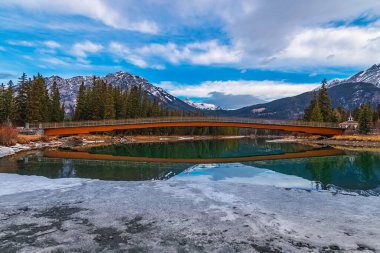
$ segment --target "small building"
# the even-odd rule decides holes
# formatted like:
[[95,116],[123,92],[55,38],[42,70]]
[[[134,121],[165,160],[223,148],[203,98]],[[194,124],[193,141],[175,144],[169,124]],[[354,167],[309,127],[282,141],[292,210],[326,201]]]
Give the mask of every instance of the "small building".
[[342,128],[353,130],[356,130],[358,127],[359,123],[353,119],[352,115],[350,113],[350,115],[347,121],[341,123],[338,125]]

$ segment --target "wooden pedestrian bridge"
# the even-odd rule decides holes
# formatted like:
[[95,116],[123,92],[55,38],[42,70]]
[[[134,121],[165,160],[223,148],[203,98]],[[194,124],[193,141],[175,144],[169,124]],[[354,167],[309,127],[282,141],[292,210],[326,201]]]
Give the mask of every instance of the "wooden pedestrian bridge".
[[156,128],[173,127],[226,127],[249,128],[258,129],[279,130],[291,132],[299,132],[327,136],[342,135],[346,129],[341,128],[338,124],[332,123],[309,122],[297,121],[273,120],[250,118],[226,117],[160,117],[158,118],[142,118],[130,119],[110,120],[88,121],[77,121],[50,123],[38,123],[30,124],[28,128],[43,130],[44,134],[48,136],[62,136],[93,133],[100,132],[107,132],[117,130]]

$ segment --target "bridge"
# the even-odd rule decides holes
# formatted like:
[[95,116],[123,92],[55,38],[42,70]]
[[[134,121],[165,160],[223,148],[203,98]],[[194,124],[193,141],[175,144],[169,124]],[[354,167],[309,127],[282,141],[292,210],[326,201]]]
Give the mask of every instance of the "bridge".
[[321,135],[327,136],[340,135],[344,133],[345,129],[341,128],[338,124],[332,123],[309,122],[280,120],[272,120],[249,118],[227,117],[161,117],[157,118],[143,118],[131,119],[111,120],[89,121],[79,121],[51,123],[40,123],[30,124],[28,128],[37,129],[42,129],[46,136],[56,136],[84,134],[99,132],[107,132],[115,130],[140,129],[152,128],[175,127],[228,127],[247,128],[260,129],[279,130],[291,132],[298,132]]

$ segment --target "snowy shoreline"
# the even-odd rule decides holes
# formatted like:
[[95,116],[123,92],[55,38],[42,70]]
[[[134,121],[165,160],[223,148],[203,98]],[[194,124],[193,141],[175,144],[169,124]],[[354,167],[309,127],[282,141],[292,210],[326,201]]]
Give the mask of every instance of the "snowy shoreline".
[[324,192],[312,192],[240,183],[212,182],[198,182],[177,180],[132,182],[117,182],[81,179],[48,179],[43,177],[0,174],[0,251],[10,251],[35,252],[56,250],[71,251],[79,250],[92,251],[118,251],[131,250],[155,252],[175,252],[179,251],[202,252],[232,252],[236,251],[251,252],[308,252],[329,251],[352,252],[374,252],[380,250],[380,198],[376,197],[349,196]]

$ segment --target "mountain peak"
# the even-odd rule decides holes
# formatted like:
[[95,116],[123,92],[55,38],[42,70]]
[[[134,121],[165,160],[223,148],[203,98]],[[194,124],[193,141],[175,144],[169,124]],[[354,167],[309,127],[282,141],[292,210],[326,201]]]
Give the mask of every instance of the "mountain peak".
[[347,83],[369,83],[374,85],[380,88],[380,62],[379,64],[375,64],[373,65],[369,68],[363,71],[361,71],[350,77],[345,79],[334,79],[329,82],[328,87],[330,88],[339,85]]
[[222,110],[222,108],[221,107],[214,104],[204,103],[200,103],[191,101],[189,98],[185,98],[183,101],[189,105],[195,108],[202,110],[208,110],[212,111],[217,110]]

